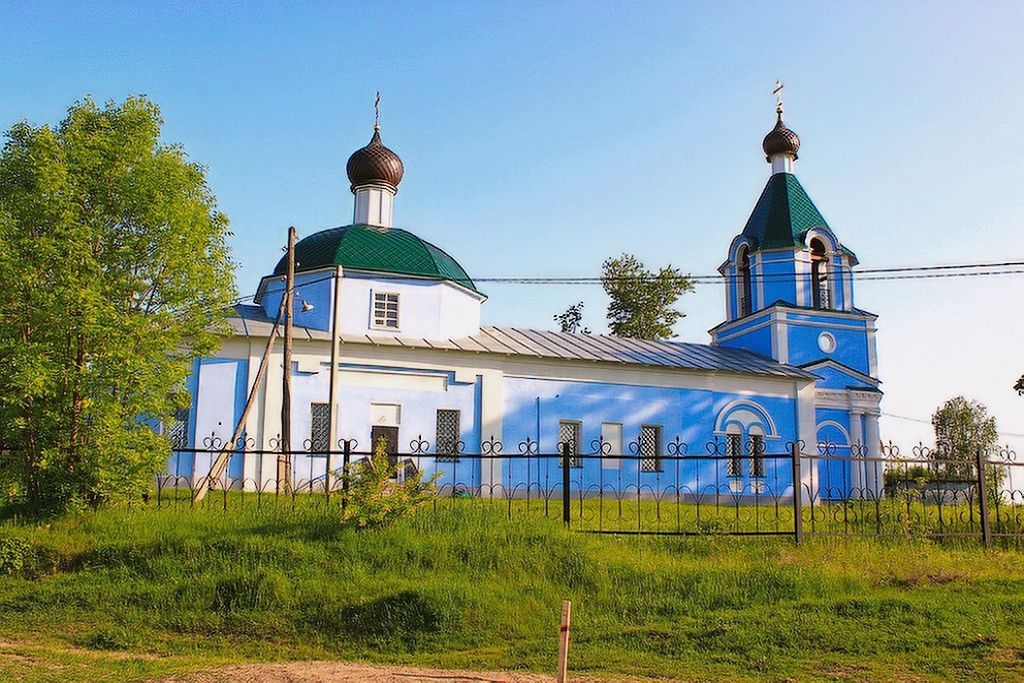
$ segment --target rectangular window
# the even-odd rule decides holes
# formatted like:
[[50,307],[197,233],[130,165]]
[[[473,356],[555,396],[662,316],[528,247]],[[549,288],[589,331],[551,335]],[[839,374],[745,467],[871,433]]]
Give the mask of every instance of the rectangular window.
[[621,466],[622,442],[622,424],[618,423],[602,423],[602,467],[609,469],[619,469]]
[[457,461],[460,450],[460,410],[438,409],[436,413],[436,442],[435,451],[438,461]]
[[764,436],[759,434],[751,434],[749,443],[750,457],[750,477],[761,478],[766,476],[764,459],[765,447]]
[[737,478],[742,476],[743,471],[742,434],[727,434],[726,439],[726,453],[727,457],[726,470],[728,476]]
[[311,421],[309,449],[310,453],[327,453],[330,449],[330,415],[329,404],[325,403],[311,403]]
[[[560,455],[562,454],[563,444],[569,444],[570,450],[570,459],[569,466],[575,468],[582,467],[582,460],[578,457],[581,452],[581,443],[582,434],[581,423],[577,421],[559,421],[559,442],[558,446]],[[563,465],[560,458],[559,467]]]
[[641,471],[652,472],[662,471],[662,465],[660,456],[661,442],[661,426],[645,425],[641,427],[639,449],[639,453],[641,457]]
[[175,409],[173,419],[167,427],[167,433],[173,448],[187,448],[189,435],[189,408]]
[[391,329],[396,330],[399,328],[399,294],[395,293],[383,293],[375,292],[373,303],[373,326],[376,328]]

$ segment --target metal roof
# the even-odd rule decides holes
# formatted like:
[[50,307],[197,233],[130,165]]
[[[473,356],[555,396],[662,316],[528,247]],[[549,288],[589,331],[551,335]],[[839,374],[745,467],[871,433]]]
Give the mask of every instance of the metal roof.
[[[482,327],[477,335],[457,339],[435,340],[344,334],[340,337],[343,344],[360,344],[415,349],[432,349],[501,355],[505,356],[593,363],[592,362],[705,371],[720,371],[802,379],[814,379],[815,375],[799,368],[781,363],[747,350],[693,343],[668,341],[651,341],[600,335],[577,334],[512,328]],[[274,323],[258,306],[236,305],[237,317],[230,317],[229,322],[240,336],[267,337]],[[297,339],[330,340],[330,333],[296,327],[293,332]]]
[[757,250],[791,247],[804,247],[802,239],[807,230],[816,227],[829,227],[796,177],[788,173],[776,173],[770,177],[742,232],[744,236],[755,241]]
[[[423,277],[438,280],[449,280],[474,291],[478,291],[465,270],[446,252],[405,230],[398,228],[357,224],[324,230],[297,241],[295,249],[296,273],[340,265],[348,269]],[[286,257],[282,257],[274,271],[274,275],[284,275],[287,266]]]

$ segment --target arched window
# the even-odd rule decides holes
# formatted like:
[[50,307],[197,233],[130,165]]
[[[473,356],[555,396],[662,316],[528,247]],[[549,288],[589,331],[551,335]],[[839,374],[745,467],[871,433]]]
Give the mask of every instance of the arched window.
[[812,239],[811,244],[811,263],[812,307],[820,309],[830,309],[831,305],[828,278],[828,268],[827,253],[824,243],[818,239]]
[[744,316],[749,315],[752,311],[752,293],[751,278],[749,254],[746,245],[740,248],[737,259],[740,284],[739,315]]
[[745,491],[759,493],[764,491],[764,479],[768,473],[765,459],[766,449],[766,439],[777,439],[774,423],[762,407],[751,401],[741,399],[733,402],[722,409],[716,421],[716,434],[725,436],[725,468],[730,491],[735,492]]

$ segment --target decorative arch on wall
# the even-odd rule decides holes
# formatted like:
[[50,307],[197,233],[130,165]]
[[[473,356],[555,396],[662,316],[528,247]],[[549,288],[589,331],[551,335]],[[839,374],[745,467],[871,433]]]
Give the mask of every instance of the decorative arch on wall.
[[756,402],[745,399],[737,399],[728,404],[719,412],[715,426],[715,434],[721,435],[728,434],[759,434],[768,439],[775,439],[779,438],[774,422],[766,410]]
[[841,424],[832,420],[826,420],[817,424],[815,433],[817,447],[820,455],[828,457],[842,454],[850,448],[851,442],[848,430]]

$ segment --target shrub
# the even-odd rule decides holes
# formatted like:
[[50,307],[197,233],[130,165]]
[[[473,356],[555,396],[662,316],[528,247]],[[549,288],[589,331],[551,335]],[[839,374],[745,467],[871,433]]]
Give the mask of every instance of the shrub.
[[348,492],[342,521],[362,528],[377,528],[386,527],[433,499],[437,474],[424,481],[422,472],[405,467],[399,463],[390,463],[385,440],[382,436],[375,446],[372,458],[359,461],[351,465],[348,472],[343,472],[339,475],[348,483]]

